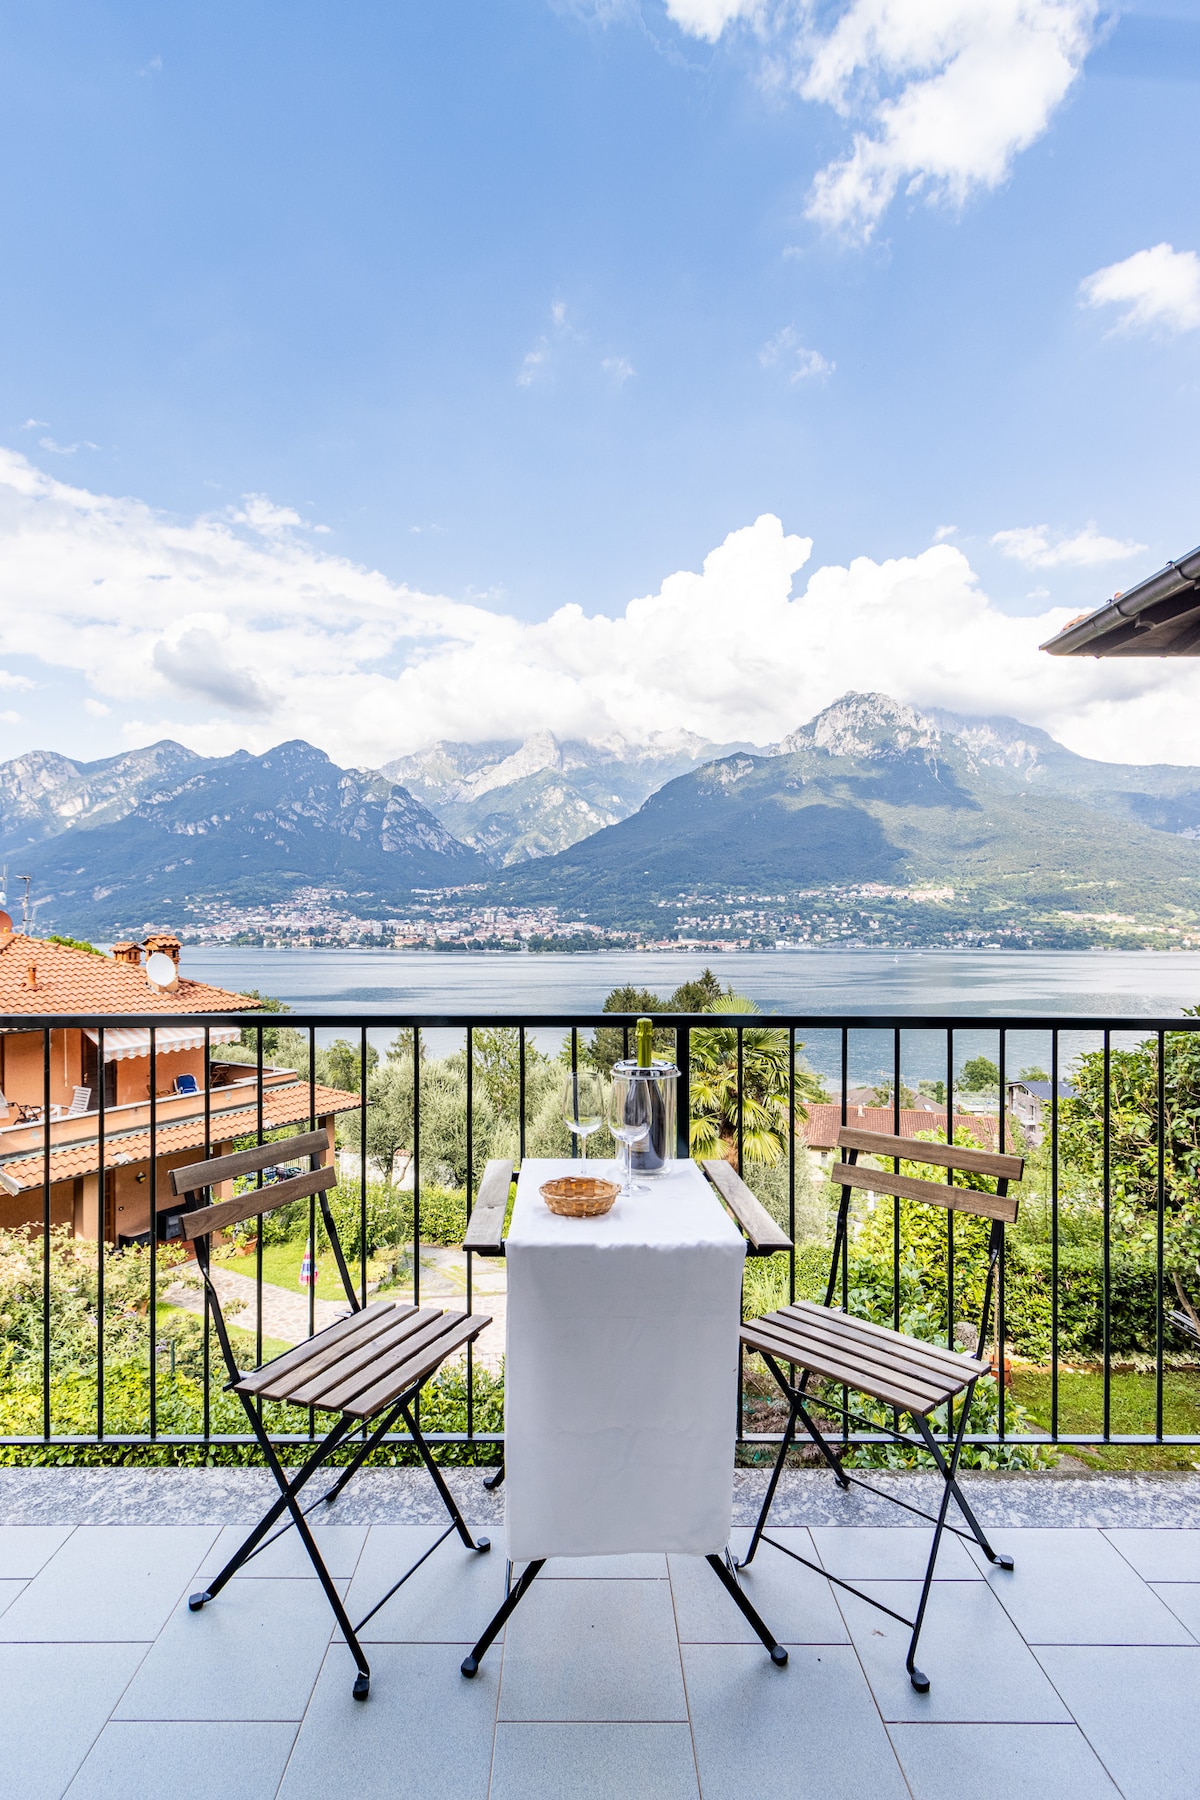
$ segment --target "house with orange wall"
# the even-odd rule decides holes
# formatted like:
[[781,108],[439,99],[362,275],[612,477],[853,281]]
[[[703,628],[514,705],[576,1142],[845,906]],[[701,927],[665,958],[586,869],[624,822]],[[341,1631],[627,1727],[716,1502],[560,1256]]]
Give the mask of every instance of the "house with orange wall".
[[[159,1237],[173,1235],[172,1169],[206,1156],[225,1154],[239,1138],[315,1120],[331,1129],[338,1113],[359,1106],[359,1096],[303,1080],[294,1070],[264,1066],[260,1093],[257,1066],[222,1058],[221,1049],[241,1036],[238,1022],[211,1024],[211,1016],[256,1010],[256,1000],[183,977],[179,940],[167,932],[115,946],[108,955],[8,931],[0,931],[0,1228],[69,1225],[77,1236],[120,1242],[146,1239],[155,1216]],[[106,1018],[162,1015],[163,1026],[105,1026]],[[188,1015],[210,1015],[209,1023],[188,1024]],[[61,1023],[69,1015],[79,1015],[79,1026]]]

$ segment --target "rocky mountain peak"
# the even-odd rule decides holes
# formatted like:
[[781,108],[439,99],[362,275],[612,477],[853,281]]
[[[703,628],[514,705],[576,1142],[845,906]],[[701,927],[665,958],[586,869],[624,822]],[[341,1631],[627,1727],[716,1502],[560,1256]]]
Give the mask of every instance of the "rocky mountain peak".
[[941,736],[937,723],[911,706],[882,693],[861,694],[850,691],[774,747],[775,754],[790,754],[804,750],[821,749],[831,756],[868,759],[913,749],[934,750]]

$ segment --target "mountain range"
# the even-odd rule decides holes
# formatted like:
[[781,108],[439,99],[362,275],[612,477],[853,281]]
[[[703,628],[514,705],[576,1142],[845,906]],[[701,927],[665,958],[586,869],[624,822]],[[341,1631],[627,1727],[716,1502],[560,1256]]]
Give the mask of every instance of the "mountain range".
[[681,733],[644,747],[533,736],[523,743],[441,744],[373,771],[340,769],[314,747],[297,740],[258,756],[202,757],[169,740],[93,763],[36,751],[0,765],[0,859],[10,878],[31,874],[39,926],[107,936],[141,930],[148,919],[185,925],[220,908],[282,905],[306,887],[333,891],[344,910],[368,918],[393,915],[422,890],[469,887],[471,902],[551,905],[570,917],[670,934],[670,917],[725,910],[739,897],[803,908],[867,885],[878,892],[872,911],[925,903],[936,889],[946,919],[1076,919],[1081,936],[1107,942],[1115,928],[1190,931],[1200,918],[1200,769],[1108,764],[1074,755],[1046,733],[1017,721],[915,709],[879,694],[849,694],[771,747],[717,746]]

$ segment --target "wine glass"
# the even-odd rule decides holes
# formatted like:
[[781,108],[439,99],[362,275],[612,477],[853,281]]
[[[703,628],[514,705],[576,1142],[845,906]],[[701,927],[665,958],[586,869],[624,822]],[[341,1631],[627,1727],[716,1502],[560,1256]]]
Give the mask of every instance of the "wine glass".
[[583,1160],[587,1157],[586,1145],[588,1136],[602,1126],[604,1118],[604,1095],[599,1075],[595,1071],[583,1069],[567,1075],[564,1085],[562,1110],[564,1122],[581,1144]]
[[632,1182],[632,1149],[649,1135],[652,1115],[651,1111],[650,1084],[645,1080],[627,1076],[614,1076],[609,1093],[609,1123],[612,1134],[624,1145],[622,1195],[627,1197],[636,1192],[648,1192],[646,1185]]

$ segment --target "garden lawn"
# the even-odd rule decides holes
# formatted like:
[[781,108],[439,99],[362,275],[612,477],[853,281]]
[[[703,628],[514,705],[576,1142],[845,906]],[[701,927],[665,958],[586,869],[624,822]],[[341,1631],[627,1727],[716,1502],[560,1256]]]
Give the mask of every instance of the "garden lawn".
[[[308,1289],[300,1285],[300,1278],[307,1239],[299,1238],[264,1246],[262,1260],[264,1282],[298,1293],[307,1293]],[[317,1252],[318,1280],[315,1293],[321,1300],[344,1301],[345,1295],[333,1252],[326,1242]],[[257,1251],[244,1255],[225,1252],[213,1258],[217,1266],[254,1278],[257,1267]],[[358,1261],[348,1259],[351,1277],[357,1289],[360,1273]],[[377,1279],[382,1270],[374,1270],[368,1263],[368,1281]]]
[[[1058,1420],[1060,1432],[1071,1436],[1103,1431],[1103,1370],[1077,1367],[1059,1371]],[[1110,1427],[1113,1435],[1154,1433],[1155,1428],[1156,1388],[1155,1373],[1116,1368],[1111,1375]],[[1098,1444],[1087,1448],[1071,1448],[1070,1453],[1096,1469],[1187,1469],[1200,1466],[1200,1445],[1127,1446]],[[1163,1429],[1165,1435],[1200,1434],[1200,1368],[1165,1370],[1163,1384]],[[1051,1429],[1051,1372],[1044,1368],[1018,1365],[1013,1368],[1012,1392],[1041,1427]]]

